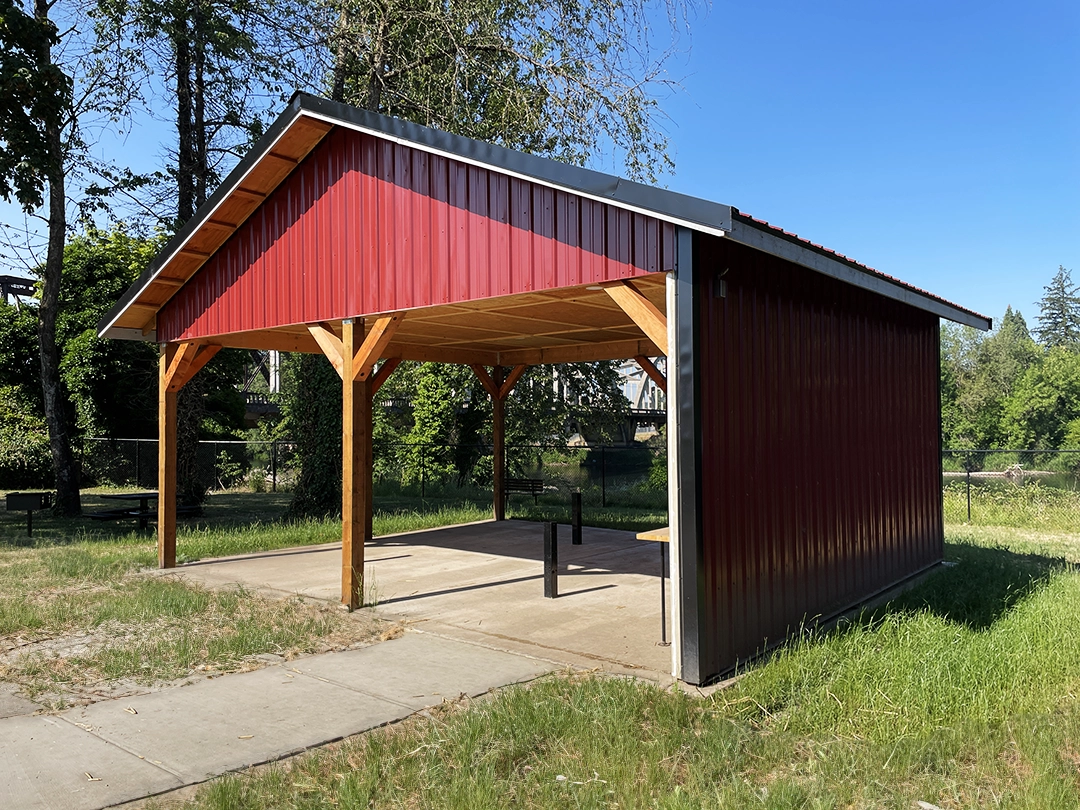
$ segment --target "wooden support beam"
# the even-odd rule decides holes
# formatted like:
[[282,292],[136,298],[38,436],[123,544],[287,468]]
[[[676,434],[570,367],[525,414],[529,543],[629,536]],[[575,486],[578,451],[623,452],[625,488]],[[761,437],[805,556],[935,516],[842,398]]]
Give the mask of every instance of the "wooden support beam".
[[666,379],[648,357],[638,355],[634,358],[643,371],[654,381],[659,389],[666,394],[667,390]]
[[178,348],[177,357],[183,352],[184,361],[169,374],[166,383],[169,391],[177,392],[223,348],[219,345],[200,345],[193,343],[181,343]]
[[375,324],[368,332],[364,339],[363,343],[353,358],[353,369],[354,379],[365,380],[369,377],[397,328],[400,324],[403,316],[398,313],[377,318]]
[[513,389],[520,378],[527,368],[526,364],[519,364],[512,369],[499,387],[498,398],[505,399]]
[[485,367],[479,364],[470,364],[470,367],[493,400],[499,400],[499,388]]
[[652,302],[627,281],[621,281],[604,287],[605,291],[612,299],[661,351],[662,354],[667,355],[667,317]]
[[364,546],[372,538],[372,380],[355,380],[353,363],[363,336],[363,326],[347,319],[343,322],[342,341],[344,364],[342,371],[343,401],[342,437],[343,441],[342,520],[342,585],[341,600],[351,611],[360,608],[363,600]]
[[168,371],[175,361],[179,348],[177,344],[165,344],[160,348],[159,368],[158,425],[158,514],[157,525],[159,568],[171,568],[176,566],[176,459],[177,437],[177,393],[168,389]]
[[624,340],[600,343],[588,343],[537,349],[515,349],[498,353],[498,362],[506,366],[568,363],[632,358],[638,355],[655,356],[665,353],[649,340]]
[[[344,379],[344,365],[346,356],[342,339],[337,336],[329,324],[323,323],[308,324],[308,330],[340,376]],[[354,354],[350,353],[346,355],[351,363]]]
[[494,367],[494,377],[489,377],[496,391],[492,398],[493,418],[493,516],[496,521],[501,521],[506,519],[505,510],[506,503],[505,488],[505,398],[497,395],[497,391],[501,388],[504,381],[502,367]]
[[400,358],[388,358],[380,367],[371,380],[372,390],[373,397],[403,360]]
[[173,344],[175,350],[172,354],[172,359],[164,375],[164,383],[171,391],[178,391],[180,387],[173,387],[173,380],[182,379],[187,367],[193,360],[198,350],[198,345],[193,342],[184,342],[177,344]]
[[498,363],[498,354],[494,351],[447,348],[442,346],[432,346],[423,344],[399,342],[392,342],[386,352],[388,356],[399,357],[404,360],[427,362],[440,362],[467,365],[475,364],[494,365]]

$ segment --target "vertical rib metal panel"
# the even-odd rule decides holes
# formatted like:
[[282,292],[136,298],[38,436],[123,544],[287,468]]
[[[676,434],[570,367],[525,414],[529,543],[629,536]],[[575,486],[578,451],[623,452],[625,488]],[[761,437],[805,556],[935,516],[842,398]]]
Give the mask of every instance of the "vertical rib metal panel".
[[157,327],[160,339],[169,341],[493,297],[632,277],[674,267],[674,226],[603,203],[341,128],[330,134],[159,313]]
[[[702,675],[722,673],[797,630],[804,621],[829,616],[941,560],[943,552],[941,497],[938,482],[939,415],[937,317],[726,240],[700,235],[695,266],[699,324],[698,401],[701,436],[702,557],[706,580],[702,609]],[[726,296],[719,297],[714,281],[725,271]]]

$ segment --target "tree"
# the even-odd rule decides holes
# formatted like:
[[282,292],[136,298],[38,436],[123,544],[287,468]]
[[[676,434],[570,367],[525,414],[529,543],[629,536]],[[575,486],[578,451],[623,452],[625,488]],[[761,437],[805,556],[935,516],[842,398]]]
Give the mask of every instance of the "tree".
[[1020,449],[1057,450],[1064,444],[1071,423],[1080,418],[1080,355],[1060,345],[1049,349],[1041,363],[1029,368],[1018,382],[1015,389],[1004,405],[1004,425],[1009,443]]
[[[609,3],[575,0],[554,4],[537,0],[454,0],[450,2],[403,0],[324,0],[323,13],[317,20],[328,44],[332,98],[450,132],[581,165],[593,161],[606,146],[632,178],[652,181],[672,165],[666,153],[666,139],[658,128],[660,113],[655,94],[673,86],[663,69],[664,57],[652,59],[652,32],[643,2]],[[676,19],[679,8],[668,5],[669,18]]]
[[1060,265],[1058,271],[1050,282],[1044,289],[1044,295],[1040,302],[1039,327],[1036,331],[1042,343],[1048,348],[1065,347],[1075,351],[1080,344],[1080,297],[1077,293],[1080,287],[1071,281],[1071,272]]
[[60,280],[67,223],[65,189],[65,150],[63,128],[72,104],[72,80],[52,58],[52,49],[60,40],[56,26],[49,17],[52,6],[47,0],[35,0],[32,17],[11,1],[5,0],[0,28],[0,43],[5,54],[0,65],[3,84],[0,139],[4,142],[4,156],[0,161],[0,193],[9,200],[13,192],[28,213],[42,204],[44,189],[48,188],[48,243],[41,295],[38,332],[43,397],[57,497],[54,508],[58,515],[71,516],[81,513],[78,475],[63,408],[64,400],[55,335]]
[[[18,199],[27,215],[43,219],[47,232],[44,261],[22,255],[24,266],[42,265],[39,305],[37,309],[42,397],[57,495],[54,509],[59,515],[71,516],[81,512],[78,473],[65,414],[67,398],[60,372],[56,333],[65,244],[68,233],[69,179],[80,182],[78,208],[84,214],[99,207],[114,174],[93,156],[86,134],[96,126],[123,120],[130,97],[125,69],[128,62],[122,49],[99,37],[99,29],[87,18],[88,6],[74,2],[57,11],[57,0],[35,0],[29,12],[11,0],[0,1],[0,141],[0,197]],[[8,239],[5,259],[10,262],[21,247]],[[64,19],[65,31],[62,37],[50,15],[55,11]],[[89,183],[94,174],[107,180],[105,187]],[[47,214],[35,213],[44,202],[47,188]],[[35,231],[28,227],[25,232],[32,238]]]

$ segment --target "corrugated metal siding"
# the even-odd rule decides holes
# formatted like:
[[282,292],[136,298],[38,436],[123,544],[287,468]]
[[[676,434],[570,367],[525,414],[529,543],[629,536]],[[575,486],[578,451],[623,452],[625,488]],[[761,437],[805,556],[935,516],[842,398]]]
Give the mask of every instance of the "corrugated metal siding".
[[[725,240],[701,235],[696,264],[699,305],[699,386],[703,567],[702,672],[721,673],[796,630],[804,620],[833,614],[943,558],[943,541],[939,466],[938,321],[934,316]],[[725,268],[726,297],[716,296],[713,281]]]
[[456,302],[632,277],[673,267],[674,227],[652,218],[350,130],[339,129],[331,134],[158,314],[158,335],[167,341]]

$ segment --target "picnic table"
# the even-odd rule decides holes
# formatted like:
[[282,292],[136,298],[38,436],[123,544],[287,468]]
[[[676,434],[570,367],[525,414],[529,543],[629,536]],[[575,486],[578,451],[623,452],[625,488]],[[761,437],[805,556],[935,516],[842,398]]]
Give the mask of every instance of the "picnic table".
[[139,518],[139,529],[147,529],[149,518],[156,518],[156,509],[152,510],[150,506],[150,501],[156,501],[158,497],[158,491],[144,491],[146,492],[103,494],[99,497],[106,500],[116,500],[133,502],[138,500],[139,504],[138,509],[127,507],[93,512],[88,515],[91,519],[102,520],[110,520],[134,517]]

